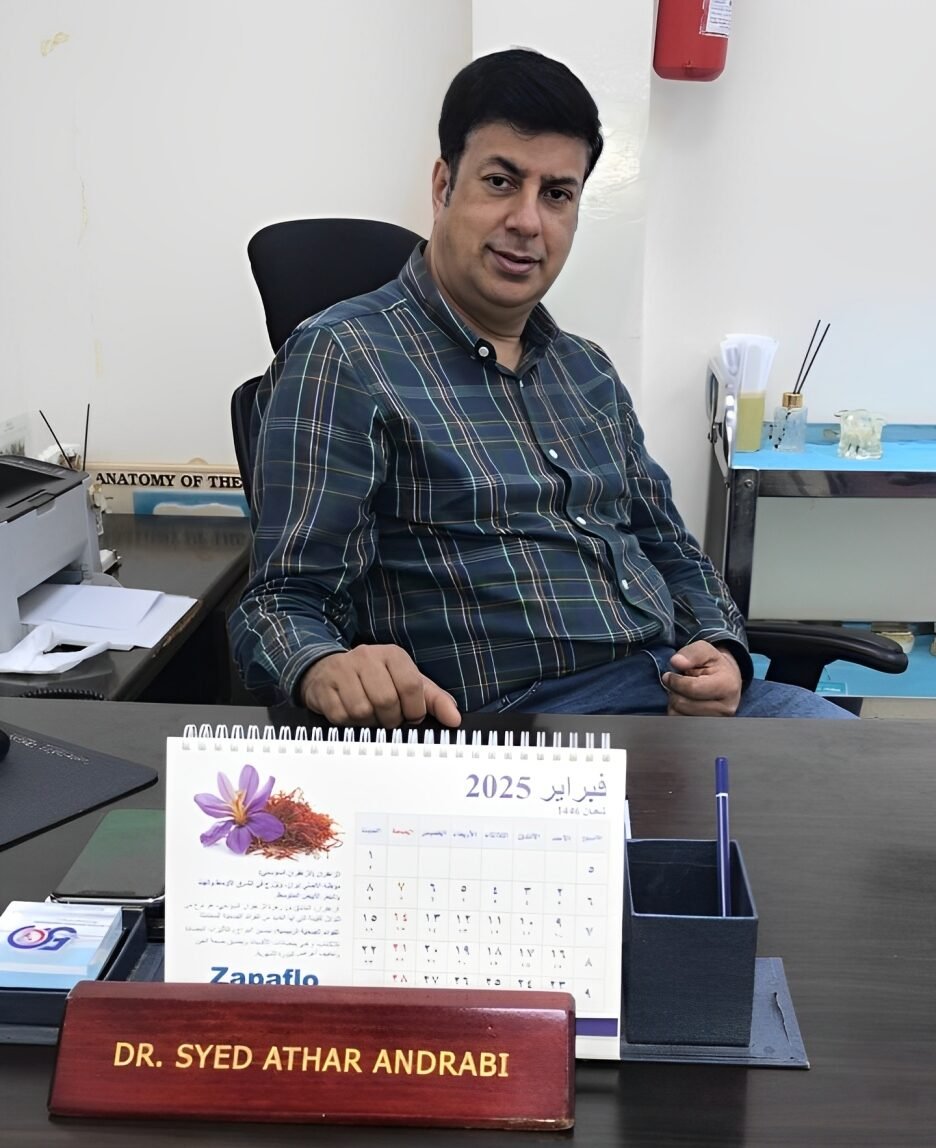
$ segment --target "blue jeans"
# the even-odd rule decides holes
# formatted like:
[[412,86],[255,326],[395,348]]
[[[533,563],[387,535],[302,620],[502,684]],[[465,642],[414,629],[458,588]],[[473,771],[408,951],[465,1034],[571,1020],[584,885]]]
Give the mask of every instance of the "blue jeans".
[[[539,681],[500,697],[476,712],[503,713],[508,712],[594,714],[665,714],[667,710],[667,693],[660,676],[670,669],[669,661],[675,650],[662,645],[641,650],[624,659],[598,666],[560,678]],[[779,717],[848,719],[856,716],[817,695],[800,687],[754,679],[744,691],[735,717]]]

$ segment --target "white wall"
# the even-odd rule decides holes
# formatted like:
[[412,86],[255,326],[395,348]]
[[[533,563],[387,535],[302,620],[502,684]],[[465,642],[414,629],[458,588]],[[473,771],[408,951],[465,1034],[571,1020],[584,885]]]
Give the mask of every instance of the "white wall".
[[473,57],[510,47],[530,47],[564,61],[583,81],[598,105],[606,142],[601,159],[586,185],[575,242],[568,263],[545,301],[561,326],[598,342],[607,350],[638,403],[641,390],[645,221],[645,188],[641,168],[649,114],[650,54],[653,0],[629,0],[625,3],[593,0],[577,4],[573,13],[567,0],[473,0]]
[[[61,438],[80,442],[86,401],[93,403],[89,455],[96,460],[233,462],[226,403],[238,382],[263,370],[271,356],[259,302],[246,259],[245,242],[260,226],[277,219],[333,214],[383,217],[426,233],[430,224],[429,183],[439,105],[450,77],[470,58],[470,6],[467,0],[346,0],[166,0],[155,6],[121,0],[17,0],[0,5],[0,418],[28,407],[45,409]],[[42,45],[58,33],[68,37],[56,46]]]
[[[922,0],[759,0],[737,4],[725,75],[711,85],[650,80],[653,0],[426,0],[168,0],[156,7],[118,0],[5,0],[0,18],[0,419],[27,406],[45,408],[67,439],[80,438],[86,400],[93,403],[91,454],[100,459],[138,461],[232,460],[225,404],[236,382],[263,369],[269,356],[261,312],[243,249],[253,230],[274,219],[332,213],[378,215],[426,232],[430,221],[428,187],[439,104],[450,77],[474,55],[513,43],[536,47],[565,59],[595,92],[608,133],[609,147],[587,190],[573,259],[548,301],[561,323],[605,343],[635,395],[652,449],[669,470],[690,527],[702,532],[707,462],[701,398],[704,362],[726,330],[763,331],[781,339],[772,389],[788,384],[819,315],[834,323],[806,391],[813,417],[826,419],[841,405],[875,405],[895,419],[933,421],[930,319],[936,309],[936,227],[931,206],[936,180],[929,46],[936,38],[936,7]],[[69,37],[43,55],[40,45],[59,31]]]
[[734,5],[734,24],[724,76],[709,85],[653,80],[646,164],[648,197],[642,414],[655,452],[673,475],[677,499],[693,528],[702,531],[707,453],[701,425],[703,364],[725,331],[770,333],[781,340],[770,395],[791,385],[818,317],[833,324],[806,387],[810,418],[825,422],[842,406],[870,406],[897,421],[935,422],[933,317],[936,312],[936,133],[933,128],[932,44],[936,38],[936,7],[924,0],[757,0]]

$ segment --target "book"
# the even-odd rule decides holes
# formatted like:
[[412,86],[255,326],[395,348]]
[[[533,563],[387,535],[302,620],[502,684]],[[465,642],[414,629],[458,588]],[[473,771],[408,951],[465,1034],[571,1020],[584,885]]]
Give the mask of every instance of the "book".
[[504,989],[572,992],[576,1001],[576,1049],[579,1056],[614,1059],[620,1057],[623,872],[626,826],[626,752],[610,746],[608,735],[481,734],[353,731],[193,726],[167,744],[166,980],[187,982]]

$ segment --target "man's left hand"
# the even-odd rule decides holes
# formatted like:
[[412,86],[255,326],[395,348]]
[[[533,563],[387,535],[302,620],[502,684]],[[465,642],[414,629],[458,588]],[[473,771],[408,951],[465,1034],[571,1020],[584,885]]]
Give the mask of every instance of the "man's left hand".
[[700,640],[691,643],[676,652],[670,660],[672,671],[663,675],[662,680],[669,693],[668,714],[690,716],[733,716],[739,705],[742,687],[741,674],[737,663],[727,650],[717,648],[705,640]]

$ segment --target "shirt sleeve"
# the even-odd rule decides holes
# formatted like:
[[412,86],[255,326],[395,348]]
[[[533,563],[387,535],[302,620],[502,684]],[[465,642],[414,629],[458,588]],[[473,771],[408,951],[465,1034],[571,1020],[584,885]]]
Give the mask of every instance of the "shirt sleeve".
[[373,562],[376,546],[372,497],[385,475],[385,458],[376,402],[359,380],[334,329],[312,326],[296,332],[259,387],[271,393],[257,436],[253,504],[253,543],[250,579],[229,624],[233,652],[247,687],[265,696],[298,701],[295,691],[306,669],[322,656],[349,649],[357,626],[351,588]]
[[669,476],[647,453],[643,431],[624,387],[623,413],[627,441],[630,445],[627,469],[631,497],[631,526],[646,557],[656,568],[664,580],[673,602],[676,642],[678,647],[700,639],[726,648],[738,663],[743,683],[747,684],[753,677],[753,665],[748,651],[743,616],[734,602],[722,577],[686,527],[673,501]]

